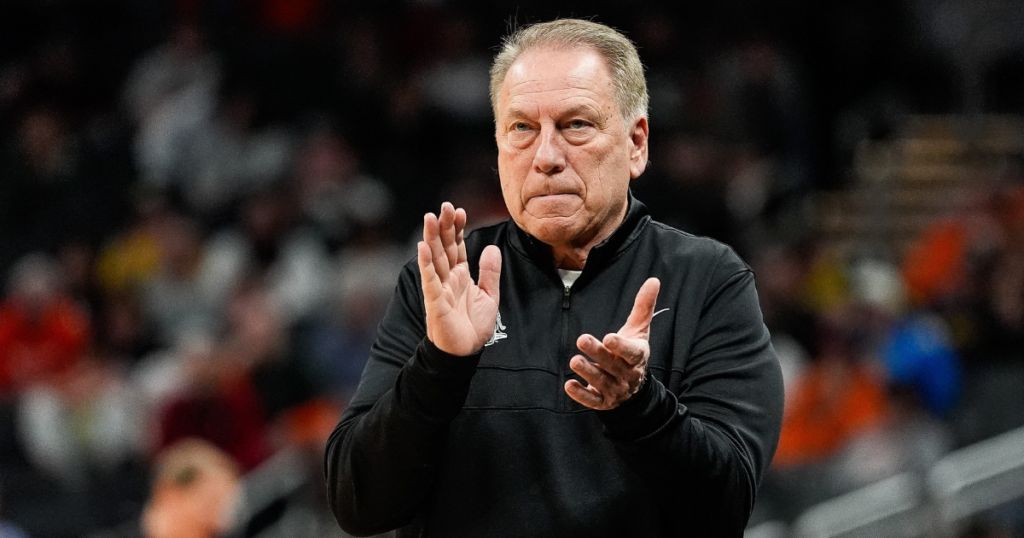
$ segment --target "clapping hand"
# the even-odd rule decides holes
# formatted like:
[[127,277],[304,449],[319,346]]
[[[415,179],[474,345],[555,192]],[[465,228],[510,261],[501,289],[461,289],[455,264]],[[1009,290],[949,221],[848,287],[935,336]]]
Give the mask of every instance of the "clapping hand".
[[566,381],[564,388],[570,397],[584,406],[597,410],[608,410],[619,406],[637,392],[644,378],[650,354],[649,335],[656,302],[661,282],[656,278],[650,278],[642,286],[637,294],[633,308],[626,322],[618,332],[607,334],[600,340],[588,334],[581,335],[577,340],[577,347],[595,362],[588,361],[583,355],[575,355],[570,361],[570,367],[587,382],[587,387],[575,380]]
[[499,303],[499,282],[501,267],[501,254],[499,249],[492,245],[486,247],[480,257],[478,282],[474,283],[470,274],[463,234],[467,218],[464,209],[455,209],[451,203],[446,202],[441,205],[440,217],[428,212],[424,218],[423,241],[418,243],[418,262],[421,274],[426,313],[427,337],[438,348],[450,354],[463,356],[470,355],[480,350],[493,334]]

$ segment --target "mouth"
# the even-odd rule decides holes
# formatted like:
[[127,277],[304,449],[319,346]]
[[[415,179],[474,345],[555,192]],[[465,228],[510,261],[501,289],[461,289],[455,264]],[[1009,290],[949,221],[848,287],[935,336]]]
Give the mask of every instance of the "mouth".
[[572,193],[553,193],[549,194],[541,194],[533,196],[528,200],[527,204],[536,207],[544,207],[548,208],[561,207],[565,208],[576,205],[580,199],[579,195]]
[[572,193],[553,193],[547,194],[535,195],[526,202],[526,210],[536,217],[563,217],[568,216],[577,212],[581,203],[581,198],[578,194]]
[[538,199],[555,199],[561,197],[578,197],[579,195],[574,192],[555,192],[551,193],[539,194],[532,197]]

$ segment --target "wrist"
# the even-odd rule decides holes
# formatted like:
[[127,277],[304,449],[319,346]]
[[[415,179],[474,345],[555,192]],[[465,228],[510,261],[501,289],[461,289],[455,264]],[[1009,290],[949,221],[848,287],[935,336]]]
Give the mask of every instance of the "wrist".
[[440,375],[454,374],[458,372],[474,372],[484,346],[475,351],[464,353],[454,353],[444,349],[428,338],[422,342],[422,362],[427,369]]
[[605,435],[615,440],[628,442],[641,440],[654,434],[663,428],[677,413],[678,405],[674,395],[659,381],[648,372],[637,393],[617,407],[606,411],[598,411],[597,413],[604,426]]
[[475,355],[479,356],[482,352],[484,346],[481,344],[475,347],[464,345],[466,344],[455,342],[449,342],[442,339],[435,339],[428,334],[427,341],[439,352],[450,356],[467,358]]

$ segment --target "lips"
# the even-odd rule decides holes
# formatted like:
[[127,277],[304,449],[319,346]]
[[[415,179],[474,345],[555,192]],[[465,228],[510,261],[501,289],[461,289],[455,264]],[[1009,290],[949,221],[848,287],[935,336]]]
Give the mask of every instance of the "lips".
[[[563,208],[573,207],[577,205],[581,199],[577,193],[551,193],[536,195],[527,200],[527,204],[533,207]],[[562,212],[560,210],[555,212]]]
[[576,194],[571,193],[569,194],[553,194],[539,195],[529,199],[526,204],[524,209],[535,218],[560,218],[569,217],[577,213],[582,205],[582,198]]
[[529,193],[528,198],[535,198],[553,196],[562,196],[566,195],[579,196],[579,190],[568,186],[547,185],[543,188],[539,189],[535,192]]
[[560,180],[554,177],[548,177],[541,181],[529,181],[523,190],[523,201],[547,199],[553,201],[563,197],[582,197],[580,185],[568,178]]

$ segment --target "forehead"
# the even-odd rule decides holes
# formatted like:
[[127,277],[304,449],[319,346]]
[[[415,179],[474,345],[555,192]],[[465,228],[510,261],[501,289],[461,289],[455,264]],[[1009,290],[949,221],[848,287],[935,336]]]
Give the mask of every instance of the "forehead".
[[614,89],[608,67],[598,52],[589,48],[580,47],[565,49],[544,47],[523,53],[512,65],[503,80],[499,103],[499,115],[511,108],[531,108],[563,105],[574,106],[586,101],[608,112],[614,108]]

